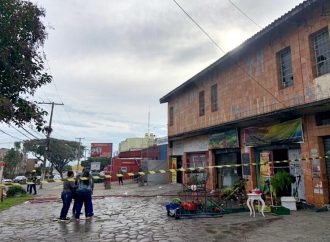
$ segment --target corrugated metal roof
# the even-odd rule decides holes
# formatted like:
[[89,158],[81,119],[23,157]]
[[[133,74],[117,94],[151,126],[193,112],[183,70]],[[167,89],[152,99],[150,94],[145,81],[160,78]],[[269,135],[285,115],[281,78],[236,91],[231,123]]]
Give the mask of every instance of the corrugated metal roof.
[[246,47],[256,43],[258,41],[274,30],[288,21],[310,7],[316,3],[320,3],[325,0],[306,0],[294,8],[271,23],[263,29],[245,41],[240,45],[231,51],[226,54],[215,62],[191,78],[167,94],[160,99],[160,103],[168,102],[171,96],[182,90],[193,83],[193,82],[198,80],[206,74],[211,71],[220,66],[225,64],[225,63],[229,62],[231,57],[240,52]]

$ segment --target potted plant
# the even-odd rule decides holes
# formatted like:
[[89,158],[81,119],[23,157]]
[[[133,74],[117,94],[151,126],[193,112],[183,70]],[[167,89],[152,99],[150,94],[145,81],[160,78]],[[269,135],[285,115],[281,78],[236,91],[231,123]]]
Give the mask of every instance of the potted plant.
[[274,196],[274,197],[278,198],[282,196],[290,196],[291,194],[291,184],[293,181],[293,177],[287,172],[283,170],[279,170],[271,179],[271,189]]
[[[294,177],[287,172],[283,170],[279,170],[271,179],[271,191],[274,196],[275,200],[275,205],[279,205],[281,200],[283,204],[283,200],[290,202],[294,202],[295,204],[295,200],[293,196],[291,196],[291,185],[294,181]],[[291,211],[296,209],[291,209],[290,205],[289,208],[290,207]],[[280,198],[282,197],[283,199]],[[284,206],[287,207],[288,207],[288,206]]]

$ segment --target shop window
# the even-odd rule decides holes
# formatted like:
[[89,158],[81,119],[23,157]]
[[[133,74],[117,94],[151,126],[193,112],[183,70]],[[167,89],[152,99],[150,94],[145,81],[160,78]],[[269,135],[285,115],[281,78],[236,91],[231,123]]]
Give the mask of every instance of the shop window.
[[[216,187],[221,188],[230,187],[234,185],[242,176],[242,167],[224,167],[222,168],[217,168],[216,171]],[[224,153],[216,155],[215,160],[216,165],[232,165],[234,166],[241,163],[240,155],[237,153]]]
[[[204,171],[200,171],[196,170],[192,172],[187,172],[188,178],[188,185],[197,185],[198,189],[203,189],[204,186],[206,181],[207,181],[207,175]],[[208,166],[207,157],[205,154],[193,154],[191,155],[190,155],[187,161],[187,168],[191,168],[206,167]]]
[[288,47],[278,53],[278,57],[279,67],[280,78],[281,88],[286,88],[284,87],[292,86],[294,83],[293,75],[292,66],[291,49]]
[[199,116],[201,116],[205,115],[205,96],[204,91],[200,91],[199,94]]
[[326,125],[330,125],[330,112],[324,112],[320,113],[317,113],[315,114],[316,124],[318,126]]
[[316,76],[320,76],[330,72],[330,46],[329,33],[327,28],[326,28],[314,33],[311,37],[312,46],[314,53],[314,61],[316,73]]
[[211,87],[211,111],[214,112],[218,110],[218,97],[217,88],[217,84],[216,84],[212,86]]
[[169,109],[169,125],[172,126],[174,125],[174,109],[175,108],[171,107]]
[[207,162],[206,155],[204,154],[200,154],[198,155],[191,155],[190,160],[189,158],[189,163],[186,165],[191,168],[205,167],[207,166]]

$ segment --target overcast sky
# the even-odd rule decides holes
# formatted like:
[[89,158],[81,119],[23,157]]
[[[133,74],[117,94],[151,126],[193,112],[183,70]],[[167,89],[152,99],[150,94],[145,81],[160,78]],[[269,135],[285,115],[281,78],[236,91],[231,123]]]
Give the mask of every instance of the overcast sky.
[[[43,20],[47,28],[48,36],[44,48],[48,60],[49,70],[54,79],[53,83],[39,89],[35,97],[37,101],[64,103],[64,106],[56,106],[54,110],[52,137],[61,139],[74,140],[78,137],[84,137],[83,144],[89,148],[91,142],[110,142],[114,144],[114,150],[118,150],[118,142],[131,137],[143,137],[148,130],[148,113],[150,109],[150,131],[158,137],[167,136],[167,105],[158,103],[160,98],[184,82],[215,61],[223,55],[195,25],[189,20],[172,0],[40,0],[35,2],[46,10],[46,16]],[[227,0],[176,0],[209,34],[225,51],[229,51],[260,30],[260,28],[241,13]],[[259,25],[264,27],[303,1],[299,0],[231,0]],[[16,138],[0,134],[0,147],[12,147],[12,142],[18,139],[28,139],[22,134],[4,124],[0,124],[0,128]],[[29,132],[40,138],[41,137],[29,128]],[[46,110],[50,111],[50,105],[42,105]],[[32,136],[21,130],[27,137]]]

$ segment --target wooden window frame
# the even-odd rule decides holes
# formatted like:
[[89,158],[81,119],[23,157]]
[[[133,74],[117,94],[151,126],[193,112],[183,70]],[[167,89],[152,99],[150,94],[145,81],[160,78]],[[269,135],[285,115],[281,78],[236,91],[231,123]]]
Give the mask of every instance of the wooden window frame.
[[283,89],[294,85],[294,78],[293,73],[292,58],[291,49],[290,47],[286,47],[277,53],[278,65],[279,80],[280,88]]
[[169,126],[173,126],[174,124],[174,107],[172,106],[170,107],[169,108]]
[[211,86],[211,111],[214,112],[218,111],[218,89],[217,84],[215,84]]
[[[310,35],[311,56],[313,66],[314,76],[317,77],[321,76],[325,74],[330,73],[330,39],[328,26],[320,30],[315,32]],[[318,42],[321,42],[320,46],[316,44],[316,38],[319,36],[323,35],[324,33],[327,38],[326,43],[322,44],[322,40]],[[325,64],[325,71],[320,68],[323,67],[319,64]],[[323,52],[318,54],[317,51],[319,49],[323,49]]]
[[199,94],[199,116],[204,116],[205,114],[205,94],[204,90],[202,91],[200,91]]

